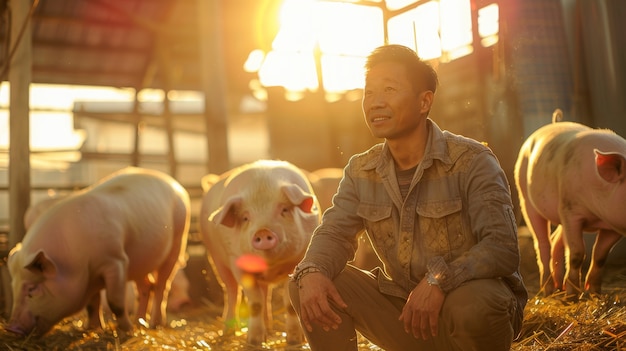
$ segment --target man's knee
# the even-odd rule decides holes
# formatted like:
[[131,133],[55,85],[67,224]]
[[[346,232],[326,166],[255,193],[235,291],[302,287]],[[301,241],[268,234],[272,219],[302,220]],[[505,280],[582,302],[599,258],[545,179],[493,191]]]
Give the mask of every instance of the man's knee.
[[[509,289],[497,280],[479,280],[461,286],[448,294],[442,312],[442,318],[448,326],[454,330],[471,335],[480,335],[492,333],[496,330],[501,329],[502,333],[507,333],[512,327],[515,309],[515,299]],[[475,323],[478,319],[482,323]]]

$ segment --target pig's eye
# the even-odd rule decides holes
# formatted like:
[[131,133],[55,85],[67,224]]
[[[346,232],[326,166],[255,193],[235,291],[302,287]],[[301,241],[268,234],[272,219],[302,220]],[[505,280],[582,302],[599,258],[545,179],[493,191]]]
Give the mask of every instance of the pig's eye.
[[290,209],[286,207],[284,207],[281,212],[281,216],[285,216],[289,214],[290,213]]
[[29,287],[28,290],[27,294],[28,298],[32,298],[33,296],[33,292],[35,291],[35,287],[33,286],[34,287]]

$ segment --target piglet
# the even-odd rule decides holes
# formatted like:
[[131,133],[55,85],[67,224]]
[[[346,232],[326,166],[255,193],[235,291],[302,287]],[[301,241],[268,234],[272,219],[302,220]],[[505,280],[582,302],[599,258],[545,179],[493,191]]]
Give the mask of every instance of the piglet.
[[247,298],[250,311],[247,339],[250,344],[259,345],[266,341],[268,325],[272,318],[271,300],[273,287],[280,286],[285,305],[288,310],[286,318],[287,342],[291,344],[302,342],[303,338],[299,323],[287,296],[284,283],[296,265],[303,257],[311,236],[321,217],[318,201],[310,184],[303,172],[292,164],[284,161],[260,160],[234,169],[220,176],[208,175],[203,178],[204,195],[201,207],[200,227],[210,260],[225,290],[224,323],[225,332],[232,332],[239,325],[237,310],[241,289]]
[[[564,288],[568,297],[574,297],[584,291],[591,293],[601,293],[602,270],[611,249],[626,232],[626,140],[612,131],[604,129],[593,129],[578,123],[570,122],[559,122],[563,113],[558,109],[553,116],[553,123],[542,127],[530,135],[521,147],[515,167],[515,179],[520,198],[521,209],[526,223],[534,238],[542,288],[546,296]],[[597,233],[590,266],[582,289],[581,268],[585,258],[585,247],[582,232]],[[564,264],[564,252],[568,252],[568,263]],[[555,233],[550,238],[551,226],[556,226]]]
[[183,265],[190,219],[189,195],[185,189],[171,177],[158,171],[131,167],[120,170],[90,187],[74,193],[55,203],[34,221],[21,242],[9,253],[8,264],[12,280],[13,306],[7,329],[22,335],[33,334],[37,336],[45,334],[59,321],[87,307],[89,328],[103,328],[100,311],[100,290],[105,289],[107,302],[117,321],[118,329],[131,332],[133,326],[127,313],[126,299],[127,281],[135,281],[139,292],[137,317],[147,319],[148,299],[152,296],[149,327],[164,325],[167,297],[170,281],[179,266]]

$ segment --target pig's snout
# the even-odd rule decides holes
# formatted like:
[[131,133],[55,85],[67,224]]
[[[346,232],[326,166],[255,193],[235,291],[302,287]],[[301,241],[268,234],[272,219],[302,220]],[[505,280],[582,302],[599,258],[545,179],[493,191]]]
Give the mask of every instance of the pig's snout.
[[6,330],[11,332],[12,333],[22,336],[26,335],[26,331],[14,324],[12,325],[10,325],[5,328]]
[[27,334],[26,330],[22,329],[19,325],[15,324],[10,324],[4,329],[6,330],[13,333],[17,334],[21,336],[25,336]]
[[279,240],[276,234],[269,230],[265,229],[263,230],[257,231],[254,235],[252,239],[252,244],[253,248],[260,250],[269,250],[277,246]]

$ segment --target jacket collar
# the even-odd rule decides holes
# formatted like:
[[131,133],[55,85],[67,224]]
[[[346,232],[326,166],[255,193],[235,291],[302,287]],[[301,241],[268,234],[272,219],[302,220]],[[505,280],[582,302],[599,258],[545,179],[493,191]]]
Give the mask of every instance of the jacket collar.
[[[424,156],[424,157],[421,163],[424,169],[430,167],[435,159],[439,160],[444,164],[448,165],[448,167],[452,166],[453,161],[450,157],[448,146],[444,132],[440,128],[434,121],[427,117],[428,139]],[[364,169],[376,169],[379,174],[384,174],[389,167],[394,167],[394,162],[387,143],[386,140],[382,145],[382,149],[377,158],[376,157],[371,159],[364,165]]]

